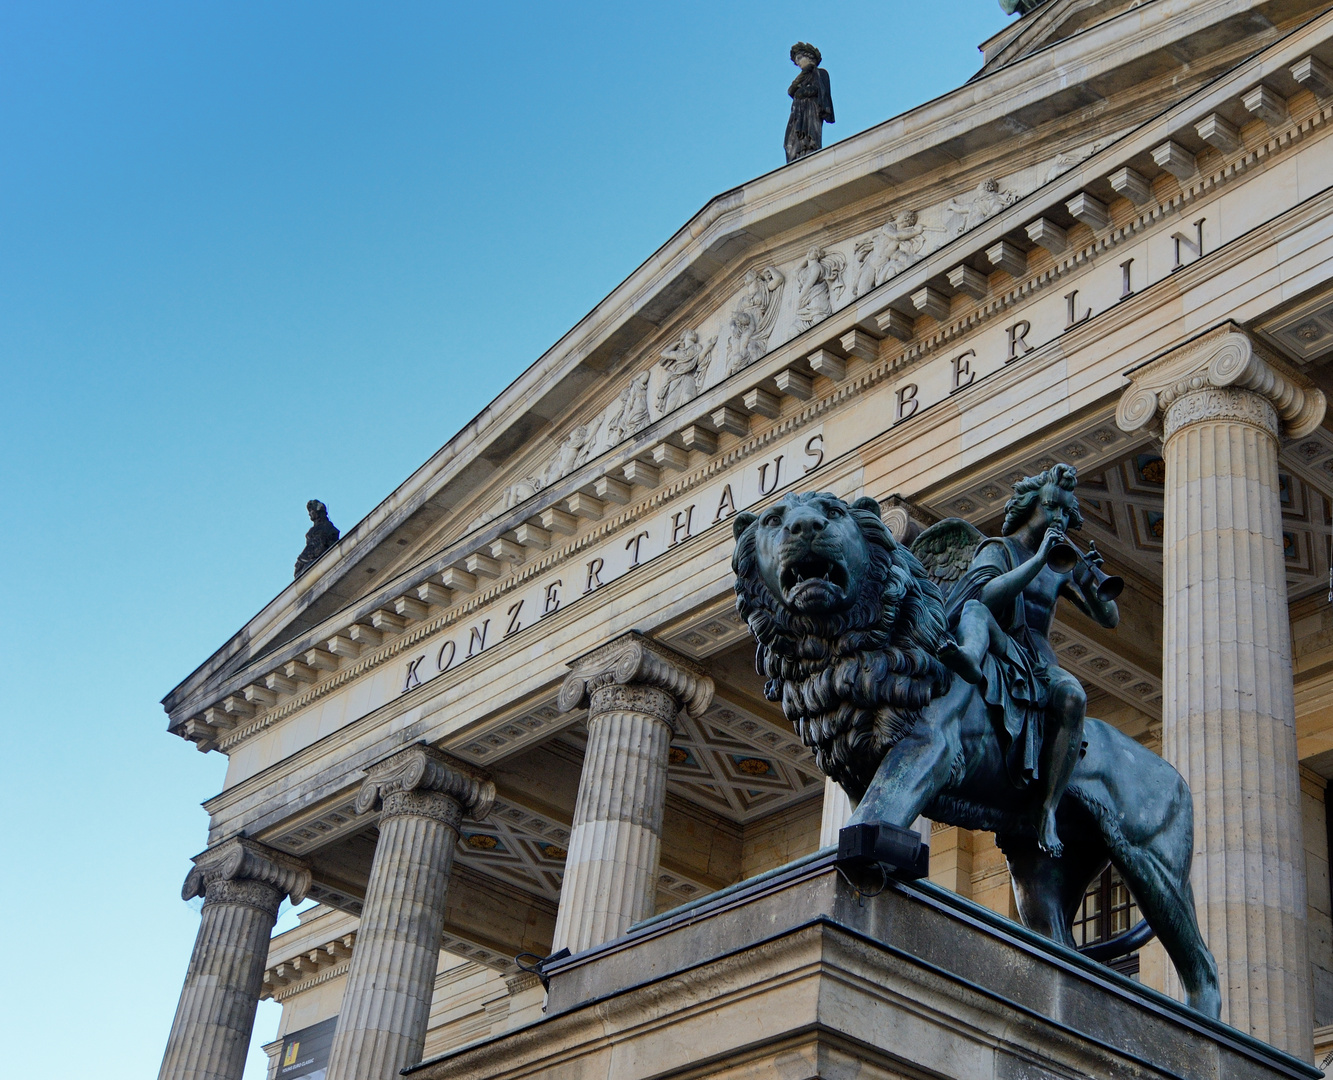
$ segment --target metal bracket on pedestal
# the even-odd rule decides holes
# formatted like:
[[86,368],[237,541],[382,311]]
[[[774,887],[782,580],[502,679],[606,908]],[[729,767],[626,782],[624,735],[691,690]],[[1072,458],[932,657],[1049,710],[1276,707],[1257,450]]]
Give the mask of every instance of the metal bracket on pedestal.
[[920,834],[916,830],[879,822],[850,825],[840,830],[837,861],[841,865],[862,866],[877,865],[893,876],[907,880],[923,878],[929,874],[929,845],[922,843]]

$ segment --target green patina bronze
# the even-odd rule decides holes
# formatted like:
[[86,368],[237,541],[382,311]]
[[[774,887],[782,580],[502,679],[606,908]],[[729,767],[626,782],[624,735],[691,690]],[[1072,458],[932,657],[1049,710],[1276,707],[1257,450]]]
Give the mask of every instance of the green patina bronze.
[[1114,579],[1106,578],[1097,555],[1077,556],[1064,531],[1079,524],[1073,467],[1058,466],[1017,485],[1002,538],[989,539],[954,518],[923,533],[911,551],[892,538],[871,498],[848,504],[828,493],[791,494],[759,514],[741,513],[734,519],[737,607],[758,644],[757,664],[769,699],[780,703],[823,771],[845,789],[856,807],[851,823],[886,823],[906,829],[922,814],[947,824],[994,832],[1008,859],[1021,919],[1030,928],[1073,948],[1070,927],[1088,885],[1113,863],[1174,963],[1193,1007],[1215,1018],[1221,1009],[1216,965],[1199,932],[1189,876],[1193,845],[1192,799],[1186,783],[1166,761],[1109,725],[1083,715],[1084,695],[1075,677],[1061,670],[1047,637],[1058,599],[1066,598],[1104,626],[1115,626]]

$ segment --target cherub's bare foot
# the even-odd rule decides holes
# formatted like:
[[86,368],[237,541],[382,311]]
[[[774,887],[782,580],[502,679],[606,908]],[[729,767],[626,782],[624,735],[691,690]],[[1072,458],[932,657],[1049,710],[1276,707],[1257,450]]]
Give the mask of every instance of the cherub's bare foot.
[[984,677],[980,667],[958,644],[952,637],[946,637],[938,649],[937,655],[941,662],[968,682],[974,685],[984,685]]
[[1044,853],[1055,858],[1063,856],[1063,845],[1058,835],[1053,811],[1043,811],[1040,816],[1038,827],[1038,847]]

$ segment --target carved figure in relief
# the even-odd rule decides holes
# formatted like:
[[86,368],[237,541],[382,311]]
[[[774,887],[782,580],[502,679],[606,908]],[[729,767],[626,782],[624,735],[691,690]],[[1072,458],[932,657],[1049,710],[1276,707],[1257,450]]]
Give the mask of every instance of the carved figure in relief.
[[606,425],[608,446],[613,446],[643,430],[651,421],[648,400],[650,373],[645,371],[634,376],[629,385],[622,393],[608,415]]
[[846,257],[836,252],[830,253],[819,247],[811,249],[796,271],[797,293],[797,310],[795,324],[796,332],[802,332],[833,314],[833,301],[840,298],[844,288],[843,275],[847,262]]
[[731,375],[759,359],[768,352],[768,344],[778,313],[786,277],[776,268],[771,266],[759,271],[751,270],[746,274],[742,293],[729,321],[729,334],[726,347],[727,375]]
[[583,464],[590,458],[604,419],[600,416],[593,424],[576,426],[562,442],[555,455],[547,467],[544,486],[555,482]]
[[[1019,484],[1007,515],[1023,551],[1010,552],[1009,537],[989,541],[955,518],[922,533],[910,551],[892,538],[873,499],[844,502],[828,493],[788,494],[759,514],[743,512],[734,517],[737,609],[758,644],[756,663],[768,698],[781,706],[824,772],[843,787],[856,806],[849,829],[880,823],[908,830],[920,814],[948,825],[992,831],[1007,857],[1021,919],[1033,930],[1074,948],[1071,926],[1088,885],[1112,862],[1126,881],[1147,921],[1097,949],[1099,960],[1125,954],[1158,934],[1180,975],[1190,1006],[1216,1018],[1221,1010],[1216,965],[1199,931],[1189,879],[1193,848],[1192,797],[1183,779],[1165,760],[1108,724],[1085,717],[1079,740],[1041,731],[1049,711],[1035,708],[1024,719],[1041,738],[1049,734],[1074,765],[1054,813],[1061,852],[1040,837],[1048,788],[1029,777],[1028,728],[1014,732],[1008,704],[1082,694],[1054,661],[1046,636],[1056,596],[1064,595],[1105,624],[1115,606],[1097,593],[1095,559],[1078,555],[1078,565],[1060,574],[1044,561],[1058,546],[1044,538],[1075,520],[1076,502],[1065,484],[1074,471],[1068,465]],[[960,667],[959,652],[978,655],[960,616],[977,613],[998,624],[1001,642],[985,627],[979,684],[957,677],[945,661]]]
[[713,350],[717,340],[716,335],[705,343],[701,341],[698,330],[693,329],[685,332],[677,343],[662,352],[660,363],[665,375],[665,380],[658,392],[656,402],[659,413],[666,413],[693,399],[703,387]]
[[975,190],[967,196],[951,198],[944,206],[947,221],[946,230],[951,237],[960,235],[972,229],[1015,201],[1016,195],[1001,190],[998,180],[990,178],[982,181]]
[[916,259],[923,244],[922,237],[925,229],[920,223],[916,211],[906,211],[901,216],[892,214],[884,225],[869,237],[857,242],[854,253],[859,265],[853,295],[857,297],[863,296],[899,273]]
[[307,531],[305,546],[295,563],[294,578],[298,578],[328,550],[336,544],[340,537],[340,532],[329,519],[326,505],[318,500],[309,500],[307,504],[307,512],[313,526]]
[[1048,171],[1045,179],[1048,182],[1057,178],[1071,168],[1097,153],[1107,144],[1102,141],[1098,141],[1072,152],[1064,153],[1057,156]]
[[791,111],[784,139],[784,147],[788,164],[821,148],[823,123],[834,123],[834,115],[829,75],[820,65],[822,61],[820,51],[810,43],[798,42],[789,50],[791,59],[801,70],[787,91],[792,99]]

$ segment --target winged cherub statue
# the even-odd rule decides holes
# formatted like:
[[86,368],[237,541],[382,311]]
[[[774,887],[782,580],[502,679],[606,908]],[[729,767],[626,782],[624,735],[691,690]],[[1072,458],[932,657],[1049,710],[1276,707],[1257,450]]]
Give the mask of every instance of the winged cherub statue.
[[1001,536],[988,538],[962,519],[949,519],[925,531],[912,546],[931,575],[952,583],[944,609],[956,641],[941,648],[940,659],[966,680],[981,687],[988,705],[1002,713],[1007,740],[1006,757],[1010,779],[1018,787],[1032,790],[1037,842],[1042,851],[1058,856],[1062,850],[1054,817],[1082,751],[1086,696],[1077,678],[1062,668],[1048,638],[1057,604],[1062,596],[1099,624],[1114,629],[1119,619],[1114,587],[1108,588],[1098,552],[1078,557],[1065,532],[1083,525],[1074,491],[1078,479],[1074,466],[1057,464],[1039,474],[1019,480],[1006,507]]

